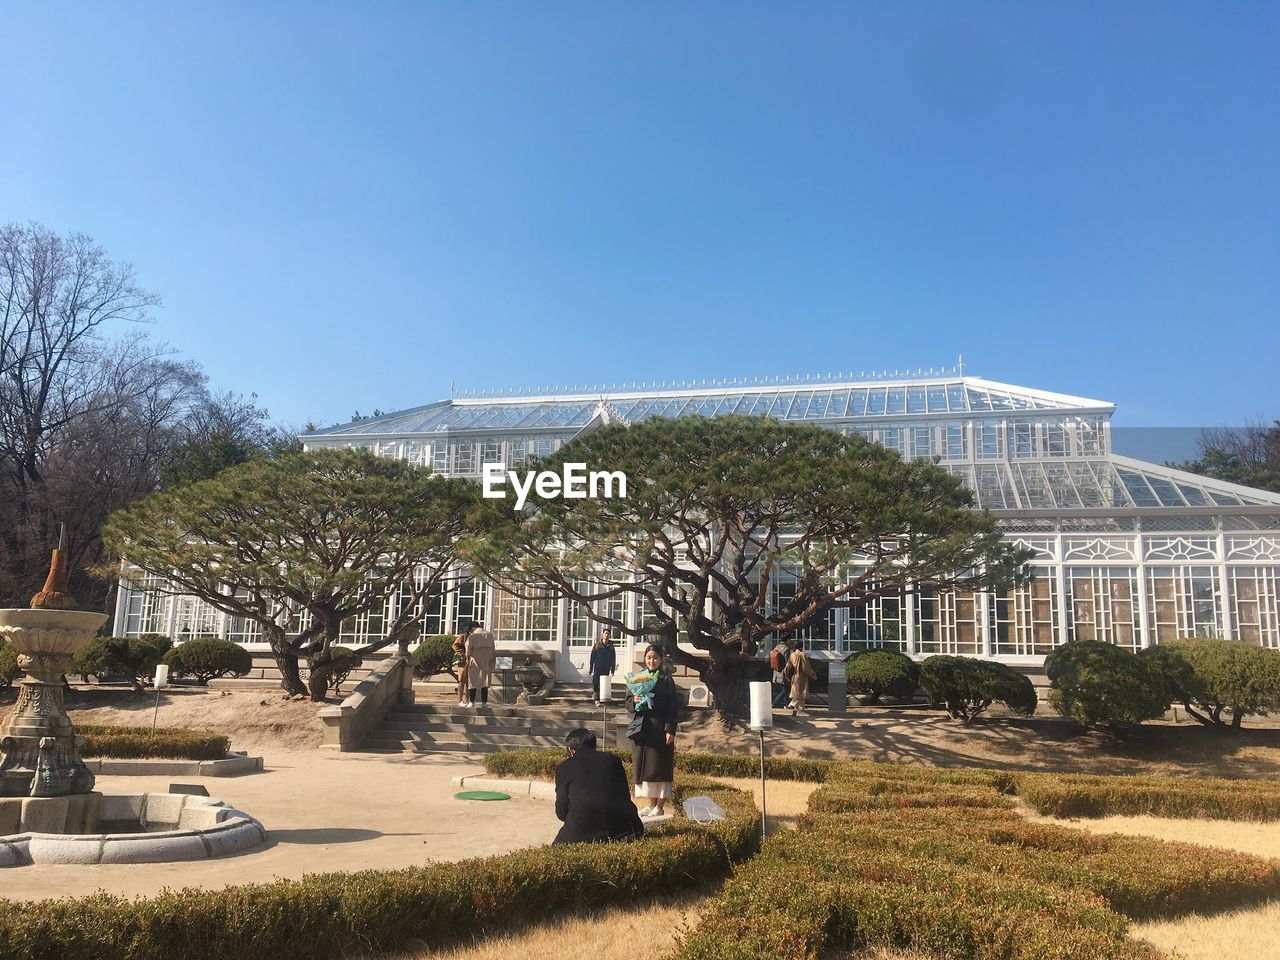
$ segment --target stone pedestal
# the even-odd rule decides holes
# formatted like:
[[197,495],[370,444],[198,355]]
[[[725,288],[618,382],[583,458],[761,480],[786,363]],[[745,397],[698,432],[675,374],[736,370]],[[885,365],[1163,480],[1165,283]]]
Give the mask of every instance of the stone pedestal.
[[63,677],[75,652],[87,644],[105,620],[107,615],[91,612],[37,609],[0,609],[0,635],[15,649],[18,665],[27,673],[19,683],[18,702],[7,723],[0,727],[0,796],[52,797],[89,793],[96,780],[79,755],[84,739],[76,736],[65,711]]

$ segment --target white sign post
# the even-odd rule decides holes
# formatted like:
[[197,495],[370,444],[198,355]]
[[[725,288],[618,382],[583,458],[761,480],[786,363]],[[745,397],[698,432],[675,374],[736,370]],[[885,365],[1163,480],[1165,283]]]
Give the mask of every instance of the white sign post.
[[765,730],[773,727],[772,686],[769,681],[754,681],[749,684],[750,728],[758,732],[760,737],[761,819],[761,829],[762,843],[766,836],[767,825],[765,757]]
[[162,663],[157,665],[153,681],[156,692],[156,699],[155,708],[153,712],[153,724],[152,729],[155,730],[158,717],[158,709],[160,701],[160,690],[168,685],[169,665]]

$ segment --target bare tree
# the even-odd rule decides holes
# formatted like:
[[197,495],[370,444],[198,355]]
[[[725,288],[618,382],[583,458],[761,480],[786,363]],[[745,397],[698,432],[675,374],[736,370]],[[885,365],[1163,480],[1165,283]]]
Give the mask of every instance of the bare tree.
[[176,360],[168,348],[149,339],[136,325],[145,323],[159,298],[137,285],[132,267],[111,260],[91,239],[78,233],[63,238],[41,225],[10,225],[0,228],[0,606],[23,601],[38,587],[57,522],[66,522],[71,569],[86,604],[106,605],[116,578],[92,573],[103,561],[100,529],[109,513],[158,488],[166,472],[180,457],[226,441],[238,452],[205,458],[209,464],[240,462],[275,441],[254,398],[209,393],[207,379],[195,363]]

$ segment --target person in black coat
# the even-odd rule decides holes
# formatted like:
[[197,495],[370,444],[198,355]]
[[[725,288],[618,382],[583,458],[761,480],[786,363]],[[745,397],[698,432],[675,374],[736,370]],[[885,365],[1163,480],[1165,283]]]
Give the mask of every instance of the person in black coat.
[[621,761],[614,754],[598,752],[596,734],[578,727],[565,738],[569,757],[556,767],[556,815],[564,824],[552,844],[632,839],[642,836],[644,829],[636,808],[630,798],[626,773]]
[[601,677],[613,674],[616,669],[616,648],[612,642],[610,630],[607,628],[603,630],[601,638],[592,648],[589,660],[589,672],[592,678],[593,696],[594,701],[597,706],[602,704],[601,687]]
[[641,816],[663,816],[667,802],[673,795],[675,740],[681,704],[680,695],[670,674],[664,670],[665,656],[661,648],[651,644],[645,651],[644,663],[647,670],[662,670],[662,675],[652,692],[652,703],[638,711],[635,697],[628,697],[628,709],[643,718],[640,736],[633,738],[633,777],[636,795],[652,804],[639,812]]

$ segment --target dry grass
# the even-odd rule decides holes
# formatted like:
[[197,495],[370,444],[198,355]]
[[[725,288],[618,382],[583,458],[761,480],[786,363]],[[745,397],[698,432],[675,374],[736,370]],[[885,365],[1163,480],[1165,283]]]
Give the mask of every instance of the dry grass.
[[521,933],[487,939],[470,946],[445,951],[396,955],[395,960],[509,960],[599,960],[603,958],[662,957],[673,952],[680,935],[697,922],[706,899],[706,894],[697,894],[685,903],[673,901],[661,902],[636,910],[620,909],[578,916],[543,925]]
[[[1230,960],[1280,955],[1280,947],[1269,953],[1280,940],[1280,902],[1274,901],[1263,906],[1206,916],[1195,914],[1172,920],[1133,925],[1132,938],[1146,940],[1179,960]],[[1263,823],[1190,819],[1167,819],[1150,816],[1117,816],[1094,819],[1060,820],[1032,815],[1028,819],[1066,825],[1091,832],[1126,834],[1235,850],[1259,856],[1280,859],[1280,823]]]
[[1054,819],[1031,814],[1023,810],[1030,820],[1067,826],[1091,832],[1125,834],[1234,850],[1262,857],[1280,859],[1280,822],[1255,822],[1195,819],[1169,819],[1150,816],[1115,816],[1092,819]]
[[[779,829],[794,829],[797,816],[807,811],[809,796],[822,784],[806,782],[770,780],[768,784],[767,799],[767,819],[769,832]],[[760,783],[758,779],[716,777],[712,779],[751,794],[758,810],[761,805]]]
[[1176,920],[1133,925],[1130,934],[1133,938],[1147,940],[1160,949],[1181,960],[1227,960],[1274,957],[1280,952],[1280,901],[1273,901],[1265,906],[1206,917],[1195,913]]

